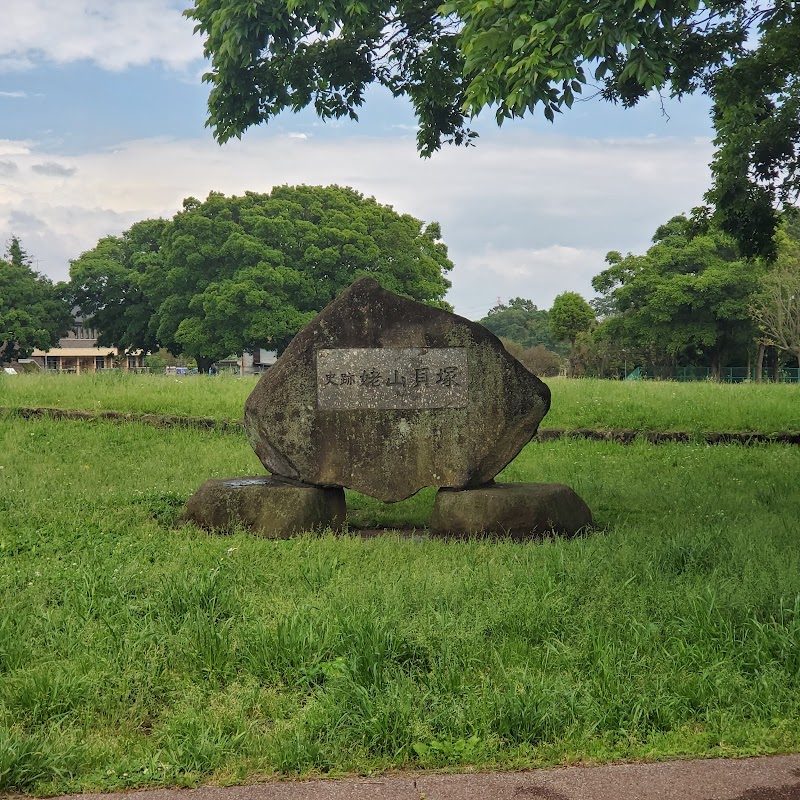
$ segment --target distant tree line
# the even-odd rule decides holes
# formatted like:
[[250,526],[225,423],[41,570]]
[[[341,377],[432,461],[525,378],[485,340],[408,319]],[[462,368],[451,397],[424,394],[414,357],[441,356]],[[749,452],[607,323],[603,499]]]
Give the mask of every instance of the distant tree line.
[[[800,227],[795,216],[787,215],[775,237],[777,260],[745,259],[734,239],[722,230],[703,209],[690,216],[677,216],[658,228],[645,255],[610,253],[606,256],[608,267],[593,279],[593,288],[600,294],[595,305],[602,319],[584,336],[582,347],[588,368],[601,371],[619,363],[620,357],[642,366],[655,376],[670,376],[679,366],[707,367],[716,380],[725,366],[752,367],[759,381],[767,355],[774,371],[784,363],[793,363],[800,354],[800,339],[790,331],[799,321],[797,303],[789,299],[800,276]],[[783,312],[778,304],[785,301]]]
[[550,310],[539,309],[531,300],[518,297],[510,300],[508,304],[498,303],[480,322],[499,337],[513,355],[535,373],[546,376],[559,374],[565,358],[567,373],[573,375],[575,343],[581,333],[589,329],[595,317],[593,310],[581,296],[574,292],[565,292],[558,296]]
[[[267,194],[252,193],[231,197],[212,192],[204,202],[188,197],[174,218],[141,220],[119,236],[107,236],[71,262],[70,283],[56,285],[35,271],[18,238],[12,236],[0,265],[0,361],[9,361],[52,346],[70,328],[74,309],[99,333],[99,344],[123,351],[165,352],[195,361],[204,372],[217,360],[266,347],[281,351],[299,330],[356,278],[369,274],[391,291],[444,309],[452,266],[437,223],[426,224],[345,187],[282,186]],[[800,219],[787,212],[774,240],[775,260],[743,257],[739,245],[704,208],[688,216],[676,216],[656,230],[651,247],[642,255],[608,252],[605,267],[591,282],[598,295],[589,303],[576,292],[560,293],[549,310],[538,308],[532,300],[516,297],[491,309],[481,322],[498,336],[518,359],[536,373],[622,377],[636,365],[657,377],[669,377],[680,367],[704,367],[717,379],[726,365],[753,366],[757,381],[765,370],[800,363]]]
[[774,373],[783,365],[800,364],[800,222],[796,216],[787,215],[775,237],[776,261],[743,258],[734,238],[722,231],[710,215],[699,209],[691,216],[676,216],[656,230],[652,245],[644,255],[607,253],[607,267],[591,281],[598,295],[590,305],[576,292],[560,294],[549,311],[539,309],[529,300],[518,298],[492,309],[482,323],[499,335],[513,341],[520,360],[535,361],[534,347],[544,347],[549,353],[564,356],[563,367],[568,374],[621,377],[636,365],[655,377],[671,377],[680,367],[703,367],[717,380],[726,365],[746,367],[761,381],[766,362]]
[[507,304],[499,303],[479,322],[502,339],[507,350],[533,372],[542,376],[559,374],[564,346],[551,336],[549,322],[549,311],[539,308],[530,300],[517,297],[512,299]]

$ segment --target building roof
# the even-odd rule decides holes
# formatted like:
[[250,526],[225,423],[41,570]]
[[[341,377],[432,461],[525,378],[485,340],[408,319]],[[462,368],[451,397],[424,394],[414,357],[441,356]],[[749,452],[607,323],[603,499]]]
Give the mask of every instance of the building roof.
[[48,356],[53,357],[105,357],[109,355],[119,356],[117,349],[111,347],[103,348],[92,347],[76,348],[64,348],[56,347],[47,351],[37,350],[33,350],[32,357],[44,357]]

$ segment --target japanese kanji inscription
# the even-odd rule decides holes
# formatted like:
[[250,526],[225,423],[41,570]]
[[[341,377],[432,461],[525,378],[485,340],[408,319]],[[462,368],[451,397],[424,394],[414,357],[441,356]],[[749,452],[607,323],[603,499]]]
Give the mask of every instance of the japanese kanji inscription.
[[468,374],[466,349],[462,347],[442,347],[438,348],[361,348],[321,349],[317,351],[317,407],[323,410],[464,408],[468,403]]

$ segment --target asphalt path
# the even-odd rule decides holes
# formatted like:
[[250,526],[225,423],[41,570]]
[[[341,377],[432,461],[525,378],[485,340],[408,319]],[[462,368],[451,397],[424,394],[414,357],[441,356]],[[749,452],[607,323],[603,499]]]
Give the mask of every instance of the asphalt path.
[[[726,800],[800,800],[800,758],[799,754],[756,758],[694,760],[660,763],[558,768],[516,772],[459,774],[406,774],[359,778],[272,782],[236,787],[203,787],[195,789],[160,789],[101,795],[103,800],[536,800]],[[98,795],[74,795],[60,800],[98,800]]]

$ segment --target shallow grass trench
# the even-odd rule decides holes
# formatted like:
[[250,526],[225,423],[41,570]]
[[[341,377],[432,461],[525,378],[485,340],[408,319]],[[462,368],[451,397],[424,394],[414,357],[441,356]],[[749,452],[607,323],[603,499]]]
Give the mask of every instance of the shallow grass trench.
[[[257,775],[380,770],[389,767],[526,766],[574,761],[777,752],[800,748],[800,495],[796,490],[799,448],[551,442],[530,445],[500,478],[558,482],[571,484],[594,510],[599,530],[579,539],[522,544],[501,541],[447,543],[419,538],[310,535],[280,542],[173,527],[183,501],[207,477],[251,474],[261,469],[243,437],[200,431],[6,417],[1,419],[0,484],[0,790],[46,793],[164,784],[241,781]],[[426,492],[391,507],[350,493],[348,500],[354,524],[424,527],[434,495]]]
[[[552,407],[541,426],[545,428],[564,428],[629,429],[645,431],[728,432],[800,432],[800,384],[755,384],[683,383],[655,381],[629,382],[587,379],[546,378],[552,393]],[[103,373],[69,374],[28,374],[11,377],[0,372],[0,406],[22,407],[37,406],[65,409],[201,416],[235,420],[241,418],[245,401],[257,382],[254,376],[169,376],[128,374],[117,370],[109,370]]]

